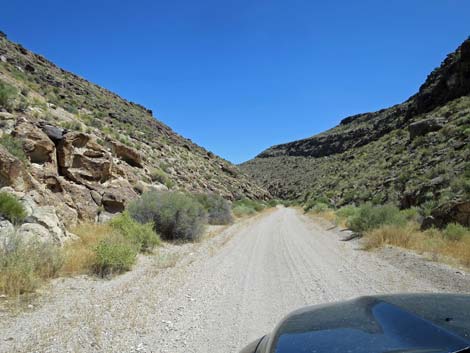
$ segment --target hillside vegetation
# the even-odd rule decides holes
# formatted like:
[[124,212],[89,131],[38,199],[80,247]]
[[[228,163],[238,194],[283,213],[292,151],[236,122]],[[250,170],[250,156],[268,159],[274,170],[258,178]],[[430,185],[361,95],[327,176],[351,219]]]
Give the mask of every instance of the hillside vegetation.
[[391,203],[402,208],[419,207],[428,225],[443,226],[450,222],[458,222],[470,226],[470,38],[445,59],[441,66],[432,72],[416,94],[403,103],[377,112],[361,114],[343,119],[339,126],[310,138],[272,147],[261,153],[256,158],[241,165],[242,170],[252,176],[276,197],[297,200],[307,204],[321,202],[335,208],[350,204],[361,204],[368,201],[377,204]]
[[[146,191],[171,190],[216,194],[228,200],[247,199],[269,199],[269,193],[250,179],[235,166],[174,132],[166,125],[154,118],[151,111],[140,105],[126,100],[109,91],[58,67],[40,55],[32,53],[20,45],[10,41],[0,31],[0,190],[16,195],[26,207],[26,223],[34,223],[34,234],[50,232],[52,227],[45,227],[44,212],[53,218],[57,226],[57,240],[62,243],[68,236],[65,229],[73,227],[82,222],[103,222],[123,211],[130,202]],[[20,233],[32,232],[32,225],[20,225]],[[35,222],[31,216],[38,209]],[[5,223],[3,228],[12,226]]]

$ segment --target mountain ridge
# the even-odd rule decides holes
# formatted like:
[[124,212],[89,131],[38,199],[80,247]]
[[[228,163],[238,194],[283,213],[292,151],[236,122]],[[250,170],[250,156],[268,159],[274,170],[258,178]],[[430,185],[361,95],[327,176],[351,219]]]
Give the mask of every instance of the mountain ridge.
[[[441,65],[430,73],[417,92],[404,102],[375,112],[358,114],[342,119],[337,126],[319,134],[303,139],[273,146],[263,151],[253,159],[241,164],[241,168],[269,190],[274,196],[305,201],[319,199],[336,206],[369,201],[395,203],[403,207],[422,206],[433,209],[441,207],[451,199],[468,197],[466,186],[469,181],[463,175],[468,168],[470,123],[470,37],[445,58]],[[444,177],[441,181],[433,180],[438,177]],[[431,172],[435,168],[443,170]],[[437,204],[432,206],[433,198]]]
[[68,229],[82,221],[104,221],[125,208],[129,201],[146,191],[168,189],[200,193],[216,193],[231,201],[245,197],[253,199],[269,199],[271,195],[231,163],[176,133],[167,125],[153,117],[153,112],[141,105],[127,100],[110,91],[59,67],[42,56],[29,51],[21,45],[8,40],[5,34],[0,32],[0,190],[15,194],[32,209],[52,206],[51,213],[55,213]]

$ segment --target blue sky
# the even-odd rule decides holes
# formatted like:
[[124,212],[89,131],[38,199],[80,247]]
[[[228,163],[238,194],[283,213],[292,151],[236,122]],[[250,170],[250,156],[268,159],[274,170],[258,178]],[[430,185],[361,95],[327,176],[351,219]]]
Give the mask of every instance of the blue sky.
[[0,27],[11,39],[45,56],[60,66],[153,110],[155,116],[186,137],[229,160],[238,163],[249,159],[271,145],[307,137],[332,127],[348,115],[380,109],[400,102],[415,93],[430,71],[434,68],[470,34],[470,1],[466,0],[270,0],[136,0],[132,1],[104,0],[69,1],[59,0],[4,1],[0,16]]

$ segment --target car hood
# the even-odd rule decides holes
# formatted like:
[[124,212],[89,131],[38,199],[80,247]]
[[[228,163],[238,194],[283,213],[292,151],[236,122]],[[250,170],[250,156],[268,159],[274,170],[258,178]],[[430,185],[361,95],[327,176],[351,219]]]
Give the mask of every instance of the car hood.
[[262,340],[256,352],[265,353],[329,353],[342,352],[359,353],[404,352],[437,353],[460,352],[470,346],[470,296],[462,295],[432,294],[434,295],[402,295],[363,297],[349,301],[319,306],[307,307],[292,313],[282,320],[273,333]]

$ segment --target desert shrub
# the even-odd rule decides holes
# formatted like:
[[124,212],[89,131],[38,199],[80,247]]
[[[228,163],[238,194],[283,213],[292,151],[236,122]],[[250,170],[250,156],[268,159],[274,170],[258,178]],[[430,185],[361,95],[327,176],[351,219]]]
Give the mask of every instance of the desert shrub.
[[450,184],[452,192],[456,194],[463,194],[464,197],[470,197],[470,176],[467,171],[461,176],[459,176],[452,180],[451,184]]
[[110,276],[110,275],[122,273],[131,269],[132,265],[135,263],[138,250],[138,246],[133,242],[120,234],[116,233],[117,234],[111,234],[100,241],[95,249],[96,255],[92,268],[96,274],[102,277]]
[[23,149],[23,146],[21,140],[17,138],[10,135],[3,135],[0,139],[0,145],[1,145],[12,155],[20,160],[25,164],[28,160],[25,153]]
[[406,218],[397,207],[391,205],[375,206],[369,204],[360,205],[358,212],[348,220],[347,224],[350,229],[356,232],[362,233],[374,229],[378,228],[383,225],[393,225],[400,226],[406,224]]
[[279,205],[281,205],[284,203],[280,200],[276,199],[270,199],[267,203],[267,207],[275,207]]
[[470,230],[467,228],[459,224],[455,223],[449,223],[445,228],[443,232],[444,237],[449,240],[456,241],[461,241],[463,237],[468,236],[470,235]]
[[63,259],[59,248],[52,244],[32,240],[27,243],[14,233],[8,235],[0,248],[0,293],[15,296],[25,293],[33,292],[37,288],[47,279],[55,277],[62,265]]
[[240,217],[247,215],[251,215],[261,211],[266,208],[266,206],[263,202],[259,201],[252,200],[247,198],[243,198],[245,199],[238,200],[232,203],[232,210],[235,216]]
[[151,171],[150,176],[151,180],[155,182],[156,181],[167,186],[170,190],[174,185],[174,183],[169,177],[165,171],[159,168],[155,168]]
[[324,208],[325,207],[320,205],[326,205],[327,209],[328,208],[330,204],[330,200],[325,196],[321,195],[322,196],[319,196],[309,199],[304,206],[304,211],[307,212],[311,210],[317,206],[321,208],[323,207]]
[[203,232],[205,224],[207,220],[207,214],[205,210],[195,198],[188,194],[177,192],[159,192],[153,191],[145,193],[137,200],[130,204],[128,210],[130,215],[136,220],[141,223],[153,222],[156,230],[164,239],[171,240],[177,240],[194,241],[199,240]]
[[404,209],[399,212],[405,217],[405,219],[408,221],[418,222],[418,220],[420,216],[420,211],[418,208],[412,207],[413,208]]
[[63,106],[64,109],[68,112],[72,114],[76,114],[78,113],[78,109],[72,104],[68,103],[64,103]]
[[21,223],[24,219],[26,217],[26,213],[25,209],[21,203],[14,195],[4,192],[0,192],[0,216],[1,216],[7,219],[11,222],[15,224]]
[[123,212],[123,213],[113,218],[110,222],[110,226],[116,231],[122,235],[126,238],[137,244],[140,251],[145,252],[150,252],[156,246],[161,242],[158,235],[154,230],[154,226],[152,222],[147,223],[143,224],[136,221],[130,216],[128,212]]
[[336,211],[336,215],[340,218],[345,219],[347,219],[356,215],[359,209],[357,207],[350,205],[349,205],[341,208]]
[[4,107],[6,109],[10,111],[13,107],[13,103],[15,98],[17,95],[17,90],[12,86],[4,82],[0,81],[0,107]]
[[212,193],[210,194],[199,194],[195,195],[198,202],[203,206],[206,211],[208,215],[208,223],[214,225],[223,225],[230,224],[233,220],[230,203],[222,197],[218,195]]

